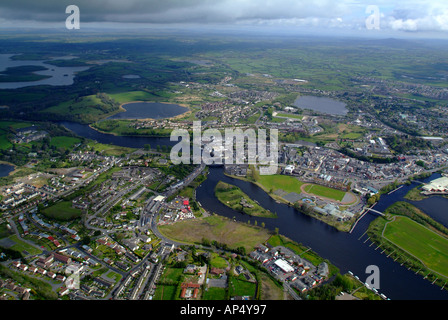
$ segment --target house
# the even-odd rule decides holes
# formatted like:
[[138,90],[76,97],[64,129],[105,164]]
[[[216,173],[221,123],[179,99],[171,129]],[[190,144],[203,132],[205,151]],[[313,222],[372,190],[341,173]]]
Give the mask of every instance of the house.
[[200,286],[199,284],[191,283],[182,283],[181,286],[182,289],[180,297],[184,299],[189,299],[193,298],[194,299],[198,297],[199,290]]
[[61,262],[65,264],[70,264],[72,262],[71,258],[57,253],[53,253],[53,256],[55,260]]
[[301,280],[297,279],[295,281],[291,283],[291,286],[298,290],[299,292],[303,292],[307,290],[308,288],[308,286],[304,284]]
[[65,287],[62,287],[60,291],[59,290],[59,295],[61,296],[65,295],[69,293],[69,289]]
[[216,275],[220,275],[226,272],[225,271],[225,270],[213,267],[212,267],[210,271],[210,273]]

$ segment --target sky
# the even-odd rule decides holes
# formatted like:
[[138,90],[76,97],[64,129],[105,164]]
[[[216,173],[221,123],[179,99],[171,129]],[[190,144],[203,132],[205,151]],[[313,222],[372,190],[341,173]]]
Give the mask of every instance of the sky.
[[75,5],[80,9],[80,28],[104,26],[116,28],[162,26],[202,27],[206,28],[221,27],[237,28],[242,27],[275,28],[287,31],[302,30],[321,30],[330,34],[338,32],[349,31],[364,33],[371,32],[399,32],[416,35],[429,33],[448,38],[448,0],[316,0],[312,1],[298,0],[0,0],[0,33],[2,28],[40,27],[65,28],[67,19],[66,6]]

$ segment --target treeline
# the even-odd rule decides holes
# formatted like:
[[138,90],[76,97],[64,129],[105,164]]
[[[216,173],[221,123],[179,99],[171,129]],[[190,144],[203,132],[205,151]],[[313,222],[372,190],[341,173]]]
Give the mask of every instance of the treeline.
[[421,138],[415,137],[409,135],[403,136],[394,135],[384,138],[390,148],[399,153],[402,154],[412,153],[412,151],[417,150],[422,150],[431,149],[432,147],[430,142],[426,141]]
[[395,163],[399,161],[396,157],[389,157],[385,158],[377,157],[370,157],[359,155],[350,149],[346,147],[344,147],[338,150],[338,151],[347,156],[366,162],[382,164]]
[[201,242],[201,244],[208,247],[212,247],[212,246],[218,249],[221,249],[225,251],[230,251],[241,255],[245,255],[246,253],[246,249],[242,246],[235,248],[231,248],[225,243],[221,243],[215,240],[211,240],[211,242],[209,239],[203,238]]

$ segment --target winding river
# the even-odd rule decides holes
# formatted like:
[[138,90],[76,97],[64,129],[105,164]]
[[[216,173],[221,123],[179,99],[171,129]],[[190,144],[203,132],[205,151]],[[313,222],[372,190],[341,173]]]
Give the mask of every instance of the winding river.
[[[244,222],[257,220],[258,226],[264,221],[266,228],[273,230],[278,227],[280,233],[297,242],[304,244],[321,256],[329,260],[343,272],[351,271],[363,281],[370,275],[366,273],[366,268],[370,265],[378,265],[380,272],[380,287],[378,291],[393,300],[448,300],[448,292],[435,285],[389,258],[367,239],[365,233],[369,225],[378,215],[371,213],[366,214],[358,223],[352,233],[344,233],[320,221],[305,215],[295,209],[284,204],[278,203],[260,188],[248,182],[226,176],[222,167],[211,167],[207,180],[203,182],[196,192],[197,199],[206,210]],[[278,214],[278,219],[258,218],[253,218],[232,210],[218,201],[214,194],[214,187],[220,180],[237,186],[267,209]],[[85,125],[69,123],[64,123],[65,126],[80,135],[104,143],[111,143],[122,146],[135,147],[142,147],[146,144],[175,145],[167,138],[129,137],[120,137],[99,133]],[[440,197],[433,197],[424,201],[418,202],[412,202],[442,224],[448,226],[446,210],[448,206],[448,199]],[[414,183],[409,186],[405,186],[390,195],[383,195],[379,203],[375,206],[376,210],[383,211],[394,202],[401,201],[408,191],[416,185]],[[429,181],[439,176],[435,174],[429,178],[422,181]]]

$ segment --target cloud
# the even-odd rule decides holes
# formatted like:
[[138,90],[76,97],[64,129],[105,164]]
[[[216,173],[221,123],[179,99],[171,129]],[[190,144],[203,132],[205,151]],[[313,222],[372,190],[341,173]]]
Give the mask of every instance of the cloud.
[[443,32],[448,31],[448,3],[445,1],[439,1],[435,0],[425,2],[413,0],[415,1],[408,1],[403,4],[397,5],[395,9],[391,13],[384,17],[382,27],[400,31],[441,31]]
[[69,5],[77,5],[81,12],[81,23],[97,22],[102,23],[196,24],[261,25],[274,26],[322,28],[340,29],[365,30],[366,9],[369,4],[375,4],[381,9],[381,29],[404,31],[448,31],[448,4],[446,0],[409,0],[405,1],[393,0],[313,0],[193,0],[37,0],[0,0],[0,23],[19,21],[23,23],[37,22],[42,23],[63,23],[67,16],[64,9]]

